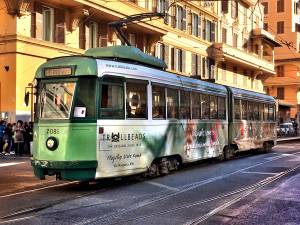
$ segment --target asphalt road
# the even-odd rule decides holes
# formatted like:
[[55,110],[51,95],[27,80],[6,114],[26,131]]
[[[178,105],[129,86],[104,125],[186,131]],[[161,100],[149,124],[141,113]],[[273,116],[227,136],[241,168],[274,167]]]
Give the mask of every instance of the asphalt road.
[[76,182],[57,182],[52,177],[42,182],[35,179],[32,174],[28,158],[0,159],[0,224],[114,224],[141,224],[145,225],[150,224],[241,224],[300,224],[300,143],[287,143],[276,146],[271,153],[246,155],[230,161],[222,162],[211,160],[187,166],[178,171],[166,176],[150,179],[145,179],[141,177],[132,177],[121,179],[102,180],[85,186]]

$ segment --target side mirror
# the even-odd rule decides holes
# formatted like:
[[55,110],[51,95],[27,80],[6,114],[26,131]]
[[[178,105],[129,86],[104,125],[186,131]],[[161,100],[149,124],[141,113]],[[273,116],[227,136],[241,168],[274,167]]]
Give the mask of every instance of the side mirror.
[[29,97],[30,93],[28,92],[26,92],[24,98],[25,105],[28,106],[29,104]]

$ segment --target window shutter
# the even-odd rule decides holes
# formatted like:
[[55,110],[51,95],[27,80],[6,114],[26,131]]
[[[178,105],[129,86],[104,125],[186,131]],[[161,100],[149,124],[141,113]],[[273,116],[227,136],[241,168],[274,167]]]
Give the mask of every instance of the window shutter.
[[203,24],[202,29],[203,27],[202,38],[205,39],[206,39],[206,21],[204,18],[203,21],[202,26]]
[[178,49],[175,49],[174,47],[174,70],[176,70],[177,72],[178,68]]
[[211,22],[207,20],[206,21],[206,36],[205,40],[210,41],[212,40],[210,40],[211,34]]
[[184,8],[182,11],[183,15],[182,16],[182,20],[181,27],[182,25],[182,30],[185,31],[187,30],[187,21],[186,23],[187,12]]
[[196,67],[197,59],[196,54],[193,54],[192,52],[192,66],[191,64],[192,70],[191,71],[192,75],[196,75],[197,71],[196,72],[197,67],[196,69],[197,65]]
[[165,13],[165,20],[166,24],[169,24],[169,18],[170,20],[169,13],[169,1],[167,0],[165,2],[165,9],[164,7]]
[[86,23],[84,26],[85,41],[85,49],[89,49],[90,47],[90,37],[89,39],[90,30],[89,23]]
[[181,53],[182,51],[182,62],[181,63],[182,67],[182,71],[181,72],[185,73],[186,71],[186,51],[182,50]]
[[79,29],[79,48],[84,49],[85,49],[85,26],[84,24],[80,24]]
[[56,8],[54,12],[55,30],[55,42],[58,43],[65,43],[65,14],[64,10],[57,9]]
[[106,23],[101,23],[100,22],[98,31],[99,33],[99,46],[101,47],[105,47],[107,46],[108,38],[108,27]]
[[197,57],[197,63],[196,61],[197,65],[197,75],[200,76],[201,76],[201,67],[202,69],[201,64],[201,57],[199,54]]
[[188,10],[187,15],[187,30],[188,34],[190,34],[191,36],[192,32],[192,25],[193,27],[192,20],[193,22],[192,18],[192,14],[193,15],[190,10],[189,12]]
[[40,4],[36,2],[35,3],[35,28],[34,35],[35,33],[35,38],[40,39],[44,38],[43,37],[43,21],[42,8],[41,4]]
[[211,24],[211,35],[210,40],[211,42],[215,42],[215,24],[213,21]]
[[171,25],[174,29],[176,27],[177,15],[176,14],[177,10],[176,12],[177,7],[174,5],[173,7],[172,5],[171,12]]
[[221,11],[226,14],[227,12],[228,14],[228,0],[222,0]]
[[168,68],[169,66],[169,46],[168,45],[164,45],[164,56],[165,62],[167,66]]
[[198,15],[198,35],[196,36],[201,37],[202,31],[202,30],[201,27],[202,29],[201,23],[202,25],[201,15]]

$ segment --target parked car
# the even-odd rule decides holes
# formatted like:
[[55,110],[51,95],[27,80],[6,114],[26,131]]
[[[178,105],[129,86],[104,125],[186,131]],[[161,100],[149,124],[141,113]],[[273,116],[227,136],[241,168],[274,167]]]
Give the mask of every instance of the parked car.
[[280,136],[289,136],[296,135],[296,133],[295,129],[293,125],[293,123],[289,122],[284,123],[280,124],[277,128],[277,135]]

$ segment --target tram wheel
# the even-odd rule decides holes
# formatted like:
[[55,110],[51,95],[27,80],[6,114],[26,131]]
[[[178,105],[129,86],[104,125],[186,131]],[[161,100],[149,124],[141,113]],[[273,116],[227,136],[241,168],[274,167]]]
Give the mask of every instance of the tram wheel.
[[273,146],[272,145],[270,142],[266,142],[265,144],[264,142],[263,151],[267,153],[270,152],[271,152]]
[[156,162],[153,162],[149,168],[148,172],[150,177],[154,177],[159,175],[158,166]]
[[230,160],[230,159],[234,158],[235,154],[234,149],[232,147],[228,146],[226,146],[223,151],[223,158],[226,162],[226,160]]

